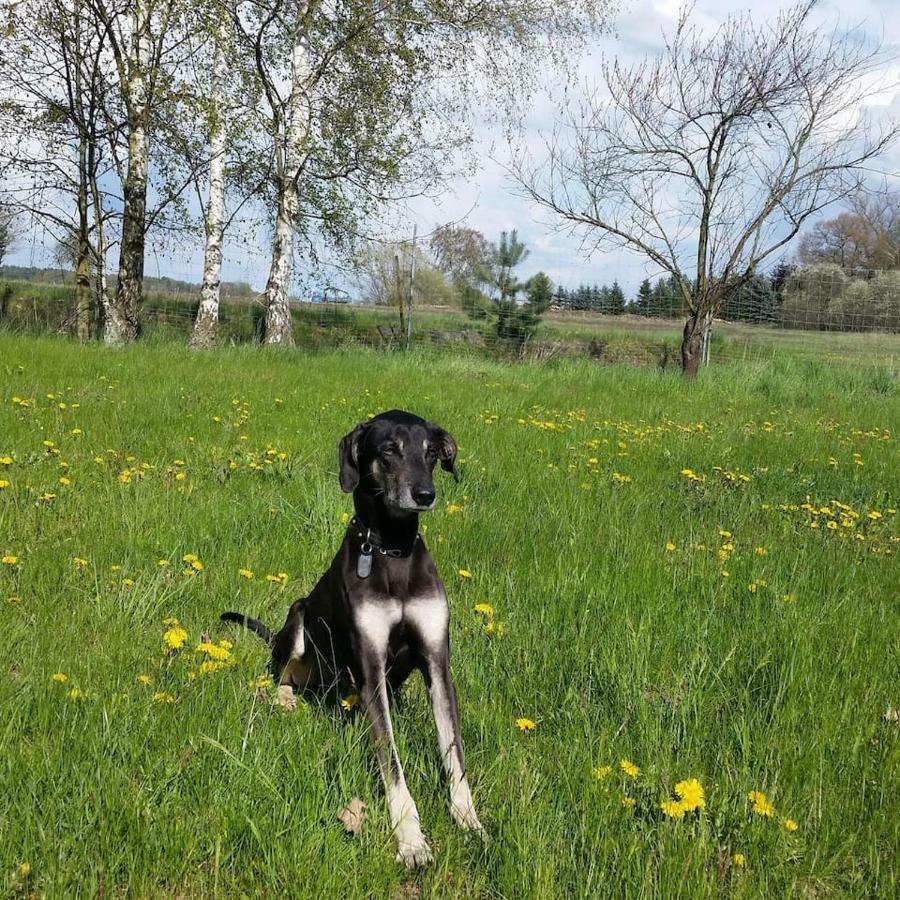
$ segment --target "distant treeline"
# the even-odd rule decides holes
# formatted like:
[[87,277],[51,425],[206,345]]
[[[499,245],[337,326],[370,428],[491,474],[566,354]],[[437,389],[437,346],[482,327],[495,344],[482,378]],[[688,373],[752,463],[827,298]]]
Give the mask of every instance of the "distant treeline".
[[[635,296],[628,300],[616,280],[610,285],[581,285],[576,289],[557,288],[553,306],[558,309],[587,310],[611,315],[628,314],[659,318],[674,318],[684,315],[684,300],[675,277],[661,277],[653,283],[649,278],[642,281]],[[793,270],[792,266],[780,265],[769,274],[756,275],[747,283],[728,293],[719,314],[719,318],[757,323],[775,323],[779,321],[779,308],[784,298],[783,293],[786,280]]]
[[[900,271],[857,270],[849,272],[834,265],[823,263],[798,266],[782,263],[769,272],[755,275],[726,294],[716,318],[729,321],[774,325],[794,329],[841,331],[900,331]],[[633,298],[626,300],[617,282],[610,285],[581,286],[572,290],[558,288],[553,301],[556,309],[587,310],[614,315],[625,313],[658,318],[676,318],[685,314],[682,295],[674,278],[668,277],[656,281],[644,280]]]
[[[41,284],[74,284],[75,280],[74,272],[58,268],[46,268],[4,265],[0,269],[0,281],[20,281]],[[145,276],[144,281],[145,292],[170,295],[185,294],[200,294],[200,285],[168,277],[157,277]],[[232,282],[222,281],[220,290],[223,296],[234,298],[251,297],[257,294],[249,284],[242,282]],[[115,288],[116,280],[114,275],[109,275],[110,288]]]

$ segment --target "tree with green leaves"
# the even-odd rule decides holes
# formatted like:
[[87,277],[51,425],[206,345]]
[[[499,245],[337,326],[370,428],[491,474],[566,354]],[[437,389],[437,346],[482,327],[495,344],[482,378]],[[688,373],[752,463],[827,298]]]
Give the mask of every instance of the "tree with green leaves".
[[470,0],[449,4],[441,0],[412,0],[399,4],[375,4],[362,0],[328,4],[318,0],[236,0],[235,26],[244,48],[249,93],[260,99],[253,109],[272,159],[269,193],[273,223],[272,257],[264,295],[266,343],[292,344],[288,293],[299,239],[310,253],[323,244],[345,253],[384,204],[432,190],[459,169],[460,152],[472,144],[474,111],[488,109],[512,122],[520,113],[529,94],[523,74],[549,63],[566,66],[574,58],[570,51],[605,25],[612,0],[521,0],[491,4]]

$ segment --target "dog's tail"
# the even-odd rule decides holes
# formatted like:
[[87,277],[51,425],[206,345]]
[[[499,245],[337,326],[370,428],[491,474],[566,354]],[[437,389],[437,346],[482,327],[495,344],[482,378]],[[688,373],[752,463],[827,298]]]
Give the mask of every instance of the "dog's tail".
[[263,623],[256,619],[239,613],[227,611],[221,614],[220,619],[227,622],[235,622],[252,631],[259,635],[265,642],[271,646],[273,641],[273,634]]

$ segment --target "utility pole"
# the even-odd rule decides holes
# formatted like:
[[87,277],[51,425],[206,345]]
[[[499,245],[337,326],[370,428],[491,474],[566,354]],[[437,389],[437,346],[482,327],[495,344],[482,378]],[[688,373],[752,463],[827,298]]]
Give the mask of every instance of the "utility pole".
[[394,289],[399,315],[399,333],[398,338],[402,339],[406,329],[404,317],[404,302],[400,271],[400,250],[396,248],[393,259]]
[[413,286],[414,282],[416,261],[416,251],[417,227],[414,223],[411,250],[407,299],[406,333],[405,348],[408,352],[411,346],[412,334]]

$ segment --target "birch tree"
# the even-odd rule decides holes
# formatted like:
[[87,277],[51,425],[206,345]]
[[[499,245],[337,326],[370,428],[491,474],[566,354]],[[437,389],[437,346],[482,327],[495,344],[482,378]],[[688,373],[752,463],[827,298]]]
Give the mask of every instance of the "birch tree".
[[228,133],[227,124],[226,82],[228,71],[227,49],[230,37],[230,20],[223,15],[214,25],[212,44],[212,71],[210,89],[208,121],[209,141],[208,190],[204,212],[204,224],[205,244],[200,303],[192,330],[191,347],[209,347],[217,344],[219,328],[219,296],[221,277],[226,195],[226,158]]
[[311,246],[313,234],[330,245],[352,241],[368,216],[387,202],[431,190],[454,171],[456,152],[471,141],[471,112],[483,100],[510,115],[528,94],[528,73],[549,60],[563,64],[567,51],[604,25],[611,0],[502,0],[491,4],[470,0],[448,5],[440,0],[379,0],[240,0],[234,18],[262,100],[261,115],[272,149],[273,252],[264,296],[266,344],[293,343],[288,296],[298,234]]
[[673,278],[678,287],[686,316],[680,354],[685,375],[697,373],[705,337],[728,291],[737,290],[794,238],[808,219],[829,204],[857,191],[865,179],[867,166],[898,138],[897,122],[873,123],[866,114],[865,103],[879,86],[876,77],[885,55],[861,33],[819,28],[810,20],[816,0],[805,0],[764,23],[747,14],[732,16],[710,34],[691,24],[689,10],[683,13],[661,53],[629,66],[615,59],[604,62],[602,86],[566,108],[563,127],[547,138],[547,157],[519,156],[514,170],[527,196],[557,214],[561,224],[583,235],[586,250],[626,248],[642,255]]
[[[92,274],[105,272],[104,224],[108,216],[100,183],[108,169],[108,157],[104,150],[112,137],[104,106],[109,87],[104,74],[106,45],[104,32],[94,29],[84,0],[33,0],[11,8],[0,48],[0,122],[2,133],[0,156],[7,163],[3,192],[6,203],[43,225],[60,246],[66,247],[75,270],[74,304],[71,319],[73,333],[86,340],[102,318],[102,310],[95,309]],[[100,303],[106,294],[99,292]]]
[[[132,341],[138,336],[143,292],[145,237],[150,224],[147,207],[152,141],[155,126],[163,115],[160,109],[168,78],[176,70],[187,45],[185,33],[185,6],[181,0],[87,0],[109,44],[117,78],[115,82],[124,112],[125,158],[119,169],[122,191],[122,213],[116,293],[109,305],[104,328],[104,341],[115,346]],[[157,213],[174,199],[178,192],[164,191]]]

